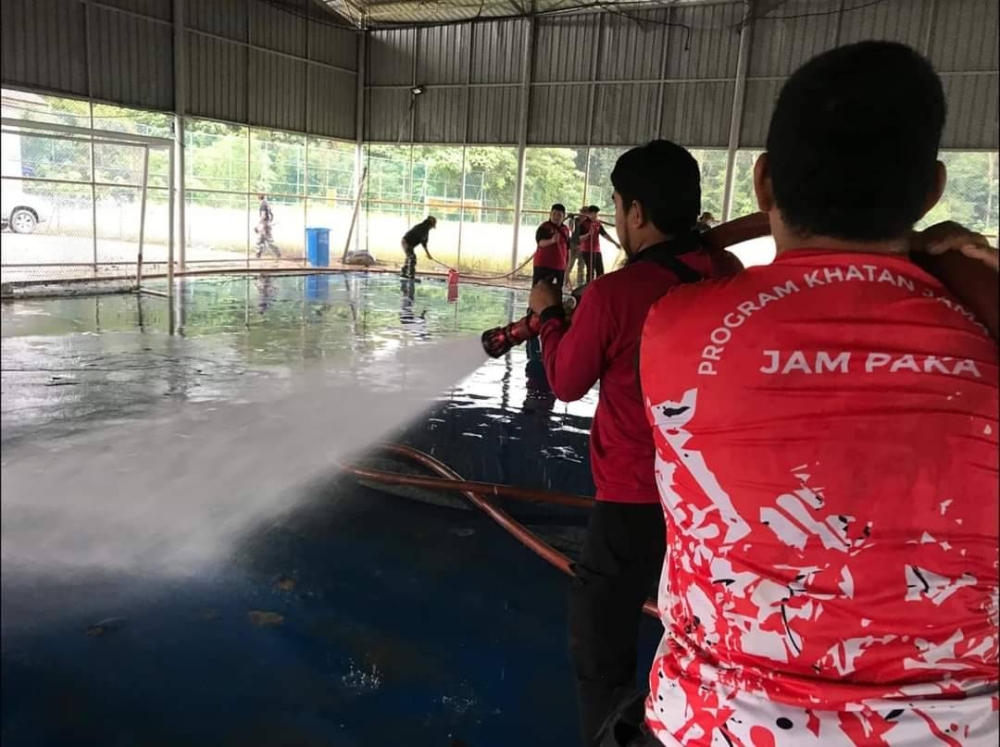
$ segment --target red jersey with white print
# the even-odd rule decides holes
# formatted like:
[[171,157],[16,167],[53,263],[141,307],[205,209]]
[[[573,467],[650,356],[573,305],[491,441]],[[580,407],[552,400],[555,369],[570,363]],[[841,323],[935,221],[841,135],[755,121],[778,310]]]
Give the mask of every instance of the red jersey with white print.
[[[641,259],[590,282],[569,325],[557,318],[544,321],[541,328],[542,351],[548,382],[554,394],[562,401],[576,401],[600,381],[599,397],[590,433],[590,458],[597,499],[614,502],[656,504],[659,500],[653,471],[654,443],[645,420],[645,410],[638,386],[636,366],[640,333],[651,305],[681,281],[673,271],[657,262]],[[701,249],[678,255],[677,261],[702,276],[713,274],[713,257]],[[654,247],[646,249],[644,253],[659,251]]]
[[557,226],[549,220],[540,225],[536,232],[536,243],[555,237],[559,240],[555,243],[542,247],[537,247],[534,255],[533,266],[559,271],[563,271],[567,268],[570,234],[569,229],[563,224]]
[[902,257],[797,250],[783,254],[770,266],[751,268],[732,279],[679,287],[653,306],[643,331],[640,370],[645,403],[656,445],[656,478],[667,520],[667,551],[659,592],[659,607],[665,630],[650,676],[647,723],[664,745],[755,747],[995,746],[998,733],[998,358],[996,344],[936,280]]

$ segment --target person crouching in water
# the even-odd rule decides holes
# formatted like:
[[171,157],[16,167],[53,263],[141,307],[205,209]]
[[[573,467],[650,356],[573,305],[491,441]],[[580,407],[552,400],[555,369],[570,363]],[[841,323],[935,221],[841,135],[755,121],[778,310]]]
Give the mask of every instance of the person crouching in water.
[[616,231],[629,260],[621,270],[598,278],[588,286],[568,326],[559,288],[545,281],[534,284],[530,297],[531,311],[541,315],[541,348],[548,382],[557,398],[568,402],[582,398],[599,380],[600,390],[590,437],[591,468],[597,492],[569,600],[569,644],[577,682],[582,740],[589,747],[622,696],[635,692],[639,625],[644,601],[655,586],[664,558],[665,530],[654,474],[655,447],[637,384],[638,339],[649,307],[674,286],[714,275],[713,256],[703,249],[695,226],[700,210],[700,168],[690,152],[671,142],[660,140],[624,153],[613,170]]
[[434,261],[427,247],[430,230],[436,228],[436,218],[429,215],[426,219],[412,227],[402,238],[401,243],[405,256],[403,267],[401,273],[402,278],[411,280],[415,278],[416,259],[415,248],[421,245],[429,261]]

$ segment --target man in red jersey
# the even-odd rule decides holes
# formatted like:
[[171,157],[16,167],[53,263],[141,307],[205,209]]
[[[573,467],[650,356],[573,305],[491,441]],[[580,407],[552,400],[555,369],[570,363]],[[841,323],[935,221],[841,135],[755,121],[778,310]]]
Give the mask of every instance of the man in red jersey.
[[548,220],[542,223],[536,231],[536,250],[533,261],[533,284],[544,279],[561,290],[564,282],[568,260],[570,233],[564,223],[566,216],[566,208],[558,203],[552,206]]
[[572,326],[567,325],[559,291],[549,283],[538,282],[531,292],[530,307],[542,317],[541,344],[546,374],[553,393],[564,402],[581,398],[600,380],[600,392],[590,438],[591,467],[598,495],[570,591],[570,648],[578,683],[583,744],[594,744],[597,733],[622,696],[635,688],[638,628],[643,603],[654,585],[664,558],[664,525],[653,472],[654,447],[637,384],[636,360],[642,323],[652,303],[675,285],[713,275],[713,256],[703,249],[695,226],[700,210],[700,172],[697,162],[685,149],[667,141],[656,141],[623,154],[610,177],[615,188],[617,233],[629,258],[625,267],[590,283],[574,314]]
[[651,672],[645,735],[633,743],[666,745],[976,747],[996,744],[998,729],[998,347],[940,282],[908,259],[911,228],[937,202],[945,186],[945,170],[936,157],[946,113],[942,85],[928,62],[904,45],[869,41],[825,53],[803,66],[787,81],[773,113],[766,150],[754,170],[759,207],[768,213],[779,256],[770,266],[751,268],[731,279],[679,288],[652,307],[641,341],[641,384],[656,443],[656,477],[665,511],[668,543],[658,603],[666,631]]
[[604,237],[620,250],[620,245],[610,237],[599,219],[599,207],[591,204],[581,218],[579,244],[580,260],[584,269],[586,279],[588,283],[604,274],[603,256],[601,252],[600,239]]

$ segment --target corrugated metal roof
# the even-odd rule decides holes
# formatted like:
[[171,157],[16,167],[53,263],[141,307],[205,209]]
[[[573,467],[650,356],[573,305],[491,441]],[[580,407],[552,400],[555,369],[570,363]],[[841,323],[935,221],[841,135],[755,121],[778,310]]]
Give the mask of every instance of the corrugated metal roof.
[[586,10],[605,10],[612,13],[657,8],[711,4],[721,0],[320,0],[332,11],[345,18],[360,28],[374,28],[382,26],[434,25],[493,18],[504,18],[563,13]]

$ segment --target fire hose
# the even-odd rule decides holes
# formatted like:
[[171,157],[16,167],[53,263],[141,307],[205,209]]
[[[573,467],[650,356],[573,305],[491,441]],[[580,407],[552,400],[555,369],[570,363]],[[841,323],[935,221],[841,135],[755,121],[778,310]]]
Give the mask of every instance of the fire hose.
[[[499,484],[467,481],[448,466],[431,456],[414,448],[397,444],[383,445],[382,450],[407,459],[437,474],[438,478],[374,470],[351,464],[341,465],[344,471],[360,479],[387,485],[416,487],[460,492],[464,497],[525,546],[551,565],[568,575],[575,576],[573,564],[568,558],[492,502],[489,496],[556,505],[587,508],[592,504],[592,499],[546,490],[534,490]],[[758,213],[723,225],[706,233],[706,245],[715,250],[770,233],[766,216]],[[643,611],[655,618],[659,617],[656,605],[652,600],[646,600]],[[518,269],[504,277],[510,277],[532,260],[530,256]],[[486,344],[487,331],[484,335],[484,346],[491,355],[496,354]],[[731,255],[720,255],[738,263]],[[730,274],[739,268],[727,268]]]
[[[386,484],[457,491],[521,543],[551,565],[569,576],[576,576],[572,561],[491,501],[488,494],[526,501],[587,508],[594,503],[592,499],[553,491],[528,489],[494,483],[470,482],[442,462],[422,451],[401,444],[386,444],[380,449],[407,459],[439,475],[440,479],[436,478],[373,470],[350,464],[341,465],[345,472],[361,479]],[[655,602],[647,600],[643,608],[645,613],[655,618],[659,617]]]

